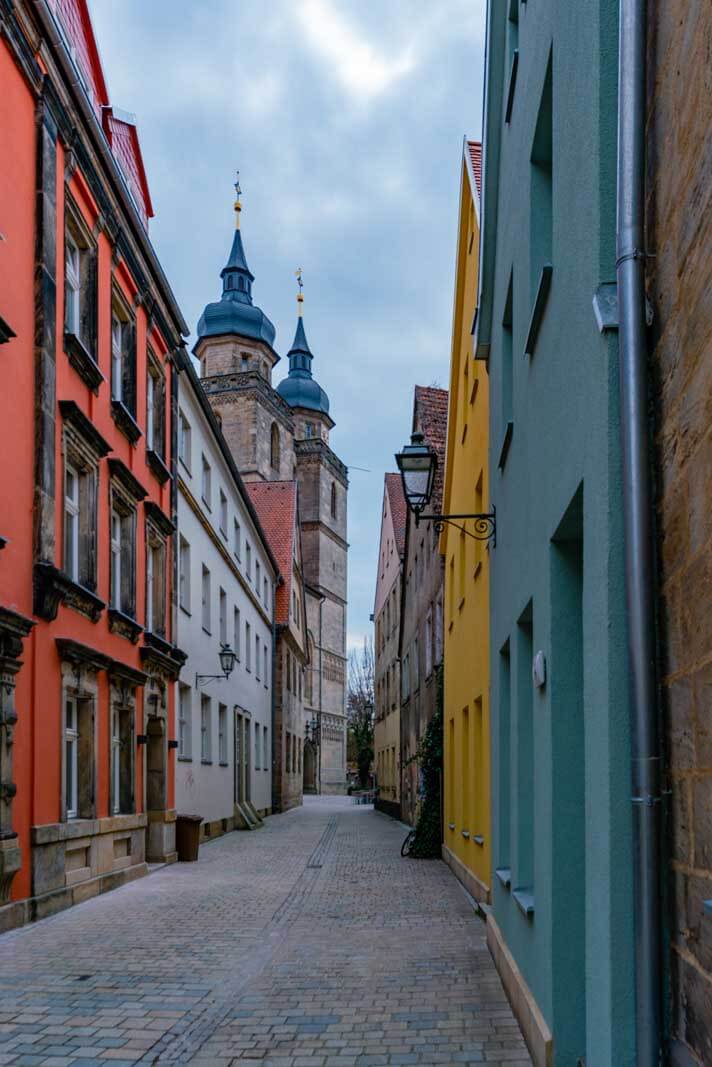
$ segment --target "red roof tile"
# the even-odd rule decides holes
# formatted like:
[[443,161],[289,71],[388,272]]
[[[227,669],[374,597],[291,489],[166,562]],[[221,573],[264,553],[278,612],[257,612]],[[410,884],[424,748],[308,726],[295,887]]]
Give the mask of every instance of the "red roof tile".
[[293,481],[276,481],[274,482],[251,482],[246,484],[246,489],[255,508],[273,554],[279,566],[283,581],[277,588],[275,608],[277,624],[287,624],[289,619],[291,592],[292,564],[295,548],[295,539],[297,528],[297,483]]
[[448,404],[448,390],[429,387],[415,386],[415,393],[413,423],[423,433],[425,440],[435,451],[437,458],[437,465],[433,493],[429,511],[439,512],[442,504],[447,430]]
[[482,145],[480,142],[467,140],[467,146],[470,162],[476,185],[478,197],[481,201],[482,189]]
[[401,475],[397,473],[385,473],[385,485],[388,498],[396,545],[400,558],[403,559],[405,548],[405,540],[407,517],[407,506],[403,492]]

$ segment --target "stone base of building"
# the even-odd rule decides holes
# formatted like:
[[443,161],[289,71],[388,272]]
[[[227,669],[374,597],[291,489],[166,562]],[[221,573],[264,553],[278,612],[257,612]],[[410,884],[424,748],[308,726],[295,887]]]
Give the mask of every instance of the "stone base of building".
[[471,896],[480,903],[490,904],[490,887],[481,881],[444,843],[442,849],[442,858]]
[[388,800],[378,797],[375,798],[374,805],[375,810],[387,815],[396,820],[401,821],[401,815],[400,802]]
[[172,863],[177,861],[176,842],[176,809],[148,811],[147,816],[148,821],[146,837],[146,862],[151,863]]
[[343,782],[322,782],[321,791],[320,789],[321,795],[346,795],[347,790],[345,781]]
[[495,963],[513,1011],[520,1027],[535,1067],[550,1067],[553,1063],[553,1037],[532,994],[503,938],[492,912],[487,915],[486,929],[488,947]]
[[147,816],[143,814],[128,814],[96,819],[77,819],[65,822],[39,825],[32,828],[31,839],[32,846],[31,859],[32,896],[22,901],[12,902],[0,908],[0,932],[38,920],[144,875],[148,870],[145,857]]

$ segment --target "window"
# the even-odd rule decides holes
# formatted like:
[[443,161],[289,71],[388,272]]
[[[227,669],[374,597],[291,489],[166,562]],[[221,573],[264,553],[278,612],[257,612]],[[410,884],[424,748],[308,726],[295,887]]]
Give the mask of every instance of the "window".
[[249,582],[253,581],[252,580],[251,555],[251,547],[248,541],[245,544],[246,568],[246,575]]
[[202,564],[202,626],[205,631],[211,633],[211,581],[209,568]]
[[111,390],[112,400],[119,402],[134,416],[136,411],[136,335],[135,326],[122,300],[115,293],[112,302],[111,331]]
[[164,638],[166,632],[166,546],[165,542],[152,527],[147,527],[146,540],[146,629]]
[[220,587],[219,594],[219,638],[221,645],[227,645],[227,596],[225,590]]
[[241,635],[240,630],[240,610],[236,607],[234,608],[233,625],[233,650],[238,661],[240,660]]
[[211,468],[209,463],[203,454],[201,460],[202,465],[201,480],[201,493],[202,499],[209,510],[211,507]]
[[79,495],[80,477],[78,471],[68,464],[65,469],[65,515],[64,538],[64,571],[74,582],[79,582],[79,514],[80,510]]
[[180,410],[179,417],[178,452],[179,458],[189,473],[191,469],[191,452],[192,444],[191,427],[184,413]]
[[218,715],[218,747],[219,761],[221,765],[227,765],[228,759],[227,726],[227,707],[223,704],[219,704]]
[[412,650],[412,660],[413,682],[412,687],[414,691],[418,690],[420,681],[419,674],[419,639],[416,637],[413,643]]
[[110,801],[112,814],[126,814],[134,811],[134,788],[133,784],[134,766],[133,760],[134,746],[134,714],[132,708],[113,705],[111,709],[110,768]]
[[[80,213],[71,208],[67,199],[67,222],[65,230],[65,298],[64,331],[74,341],[79,341],[82,349],[96,362],[97,354],[97,250],[81,221]],[[81,361],[81,355],[77,353],[75,344],[67,344],[67,351]]]
[[314,424],[308,421],[305,425],[305,437],[308,439],[312,439],[314,436]]
[[280,440],[279,429],[275,421],[273,422],[271,428],[270,455],[270,459],[271,467],[278,472],[280,468]]
[[550,55],[540,103],[531,155],[530,182],[530,275],[532,300],[536,297],[544,266],[552,264],[553,198],[553,88],[552,61]]
[[201,699],[201,760],[204,762],[211,762],[211,697],[202,694]]
[[78,700],[73,697],[67,697],[65,703],[65,806],[67,819],[76,818],[78,814],[78,757],[79,723]]
[[121,562],[122,556],[121,545],[122,519],[118,512],[112,510],[111,517],[111,561],[110,606],[121,611]]
[[178,752],[180,758],[189,759],[192,754],[192,723],[191,690],[189,686],[180,683],[179,690],[179,747]]
[[255,560],[255,589],[258,600],[261,593],[261,569],[259,561]]
[[443,595],[442,590],[439,590],[435,607],[434,632],[434,663],[437,667],[442,661],[443,651]]
[[255,634],[255,662],[256,666],[255,669],[256,679],[259,683],[260,679],[260,656],[261,644],[259,636]]
[[78,337],[80,333],[81,270],[80,265],[80,250],[74,238],[67,232],[65,240],[65,331]]
[[263,581],[263,602],[266,609],[269,610],[270,606],[269,601],[269,596],[268,579],[265,577]]
[[297,769],[300,774],[302,770],[302,738],[298,738],[298,762]]
[[267,771],[269,769],[268,758],[268,730],[267,726],[263,726],[263,746],[262,750],[263,754],[263,770]]
[[227,497],[221,488],[219,496],[220,500],[219,520],[220,530],[227,540],[228,522],[228,504]]
[[288,692],[292,692],[291,681],[291,655],[288,650],[285,654],[286,682],[286,687]]
[[190,546],[186,539],[181,534],[179,548],[179,604],[185,611],[190,612]]
[[241,527],[239,522],[235,518],[233,525],[233,550],[236,557],[239,561],[241,558]]
[[260,770],[261,764],[260,741],[261,732],[259,724],[255,721],[254,728],[254,766],[255,770]]
[[433,628],[432,607],[427,612],[425,623],[425,674],[428,678],[432,672],[433,662]]
[[165,456],[165,380],[154,358],[149,354],[147,365],[146,433],[146,444],[148,449],[153,451],[163,460]]
[[251,627],[248,621],[245,624],[245,638],[246,670],[251,671]]
[[502,321],[501,383],[501,426],[502,449],[499,460],[499,467],[503,468],[513,425],[513,276],[511,272]]
[[268,660],[268,648],[265,643],[263,646],[263,658],[264,680],[264,687],[268,688],[269,667]]
[[287,731],[285,740],[286,742],[286,772],[291,774],[291,735],[289,731]]
[[410,657],[408,652],[403,656],[401,675],[402,697],[403,702],[404,701],[408,700],[410,691]]
[[330,505],[331,515],[332,519],[336,520],[337,516],[337,495],[336,486],[335,482],[332,482],[331,489],[331,501]]

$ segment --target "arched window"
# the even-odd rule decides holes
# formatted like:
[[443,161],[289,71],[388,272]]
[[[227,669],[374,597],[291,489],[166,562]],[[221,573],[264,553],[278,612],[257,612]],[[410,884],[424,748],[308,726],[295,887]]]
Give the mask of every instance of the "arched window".
[[336,487],[335,482],[332,482],[331,491],[331,515],[332,519],[337,519],[337,500]]
[[272,468],[279,471],[280,465],[280,443],[279,430],[277,424],[273,421],[271,429],[271,450],[270,455]]
[[238,284],[239,288],[240,291],[244,291],[244,279],[241,275],[238,280]]

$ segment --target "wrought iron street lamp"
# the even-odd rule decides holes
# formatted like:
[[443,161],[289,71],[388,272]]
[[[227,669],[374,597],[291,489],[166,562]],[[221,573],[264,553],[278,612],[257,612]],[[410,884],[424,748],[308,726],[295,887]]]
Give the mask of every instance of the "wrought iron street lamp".
[[320,743],[320,739],[319,720],[315,717],[307,722],[305,726],[305,740],[317,747]]
[[[411,440],[395,458],[401,477],[404,495],[408,507],[414,514],[416,527],[421,520],[433,522],[437,533],[441,530],[444,524],[449,524],[476,540],[495,543],[496,527],[496,512],[468,514],[426,514],[425,510],[429,504],[432,496],[437,468],[437,454],[425,441],[422,433],[416,432],[411,435]],[[474,520],[474,531],[470,530],[452,520]]]
[[222,644],[219,653],[219,661],[222,673],[220,674],[204,675],[196,674],[195,682],[196,690],[199,686],[199,682],[204,681],[228,679],[234,668],[236,657],[235,652],[230,648],[229,644]]

